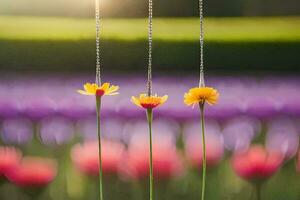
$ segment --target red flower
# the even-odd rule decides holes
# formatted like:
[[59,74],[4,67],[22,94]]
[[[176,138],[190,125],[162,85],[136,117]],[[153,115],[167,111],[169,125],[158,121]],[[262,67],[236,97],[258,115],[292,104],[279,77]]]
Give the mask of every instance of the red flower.
[[[71,158],[75,165],[81,172],[90,176],[99,176],[99,167],[98,146],[98,142],[94,142],[87,142],[82,145],[78,144],[73,147],[71,154]],[[124,147],[121,143],[115,142],[106,141],[102,141],[102,169],[104,174],[116,174],[118,169],[119,164],[124,152]]]
[[4,177],[8,172],[16,168],[16,167],[19,163],[21,159],[21,152],[17,149],[13,147],[9,147],[3,146],[4,147],[0,147],[0,178]]
[[57,168],[55,160],[42,158],[34,157],[27,157],[22,160],[22,162],[13,170],[9,171],[9,173],[7,173],[7,178],[13,183],[21,187],[43,187],[47,185],[51,182],[52,182],[55,177],[57,173]]
[[265,180],[272,176],[280,167],[282,163],[283,159],[283,158],[282,154],[275,152],[268,152],[261,146],[253,146],[245,152],[236,153],[233,157],[232,162],[233,168],[236,173],[241,177],[247,180],[256,182]]
[[[168,179],[172,177],[177,177],[182,175],[184,171],[183,163],[180,156],[176,150],[176,148],[168,145],[153,145],[153,174],[156,179]],[[127,156],[124,160],[124,164],[121,167],[120,172],[123,177],[136,180],[137,179],[143,179],[149,177],[149,156],[148,145],[147,144],[139,146],[135,146],[129,149]],[[140,147],[143,146],[144,148]]]
[[[207,137],[206,144],[206,151],[207,165],[210,166],[214,166],[218,164],[221,160],[223,156],[224,151],[222,142],[219,140],[213,140],[208,138],[210,137]],[[186,154],[187,158],[191,161],[192,165],[196,167],[202,167],[202,142],[201,140],[197,140],[197,137],[195,138],[190,137],[186,142]]]

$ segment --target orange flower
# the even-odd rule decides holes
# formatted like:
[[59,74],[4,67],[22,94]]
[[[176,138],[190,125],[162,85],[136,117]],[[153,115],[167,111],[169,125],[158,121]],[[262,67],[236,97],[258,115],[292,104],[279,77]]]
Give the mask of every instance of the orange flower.
[[98,84],[92,83],[88,83],[84,84],[84,90],[78,90],[79,93],[85,95],[95,95],[99,97],[103,96],[104,95],[117,95],[118,93],[119,86],[110,85],[110,83],[105,83],[101,86],[96,85]]
[[213,88],[209,87],[194,87],[196,88],[191,88],[188,93],[185,93],[184,98],[184,103],[189,106],[191,105],[195,106],[193,105],[201,103],[204,104],[206,101],[209,105],[213,105],[217,103],[219,96],[219,94],[217,90]]
[[161,97],[156,95],[152,96],[148,96],[145,94],[139,94],[141,95],[137,98],[133,96],[132,95],[131,101],[136,105],[140,107],[142,107],[146,109],[152,109],[166,102],[168,98],[167,94]]

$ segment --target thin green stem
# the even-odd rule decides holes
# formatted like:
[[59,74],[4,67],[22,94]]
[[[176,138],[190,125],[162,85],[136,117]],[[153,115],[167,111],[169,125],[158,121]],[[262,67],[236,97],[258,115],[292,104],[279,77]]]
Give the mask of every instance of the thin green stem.
[[256,194],[257,200],[261,200],[261,186],[262,185],[258,184],[256,186]]
[[201,196],[201,200],[203,200],[205,199],[205,195],[206,177],[206,150],[205,133],[204,116],[204,103],[201,103],[199,104],[200,108],[201,118],[202,136],[202,187]]
[[149,128],[149,154],[150,170],[150,180],[149,178],[150,186],[150,200],[153,200],[153,166],[152,149],[152,124],[153,116],[152,109],[147,109],[147,117]]
[[101,103],[101,97],[96,97],[96,101],[97,123],[97,132],[98,138],[99,152],[99,192],[100,200],[103,200],[103,195],[102,178],[102,162],[101,139],[100,121],[100,117]]

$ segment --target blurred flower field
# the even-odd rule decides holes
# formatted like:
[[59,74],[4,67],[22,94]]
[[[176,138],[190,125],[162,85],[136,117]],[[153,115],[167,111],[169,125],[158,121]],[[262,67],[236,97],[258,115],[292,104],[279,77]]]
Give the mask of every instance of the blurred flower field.
[[[0,133],[1,137],[0,158],[0,199],[49,199],[62,200],[97,199],[98,154],[97,156],[95,99],[79,95],[76,91],[87,80],[93,80],[92,76],[13,76],[7,75],[0,78]],[[221,92],[220,103],[213,107],[206,106],[206,121],[208,168],[207,199],[223,199],[238,200],[255,198],[254,189],[247,181],[271,179],[264,183],[262,193],[263,199],[278,200],[286,199],[295,200],[300,198],[300,186],[298,156],[300,125],[300,109],[299,76],[271,76],[262,78],[241,76],[234,77],[224,76],[215,76],[206,81]],[[193,200],[200,199],[201,145],[201,137],[199,123],[199,111],[185,106],[183,102],[183,94],[188,88],[197,84],[197,80],[188,76],[179,77],[166,76],[156,78],[153,86],[159,95],[168,93],[169,99],[164,106],[158,108],[154,114],[153,135],[153,154],[156,195],[158,199],[186,199]],[[103,141],[103,151],[104,193],[105,199],[146,199],[148,195],[148,136],[144,110],[136,108],[130,101],[131,96],[144,89],[144,77],[128,76],[112,76],[108,79],[120,86],[120,95],[103,99],[102,117]]]

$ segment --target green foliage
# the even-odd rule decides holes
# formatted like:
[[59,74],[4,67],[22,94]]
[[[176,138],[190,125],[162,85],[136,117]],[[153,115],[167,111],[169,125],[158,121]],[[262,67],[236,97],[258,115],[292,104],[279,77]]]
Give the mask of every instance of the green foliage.
[[[287,71],[299,70],[300,57],[296,55],[300,52],[300,18],[291,17],[289,18],[208,18],[205,22],[205,62],[208,69],[215,70],[283,70]],[[94,26],[94,21],[89,19],[53,18],[29,17],[0,17],[0,69],[52,70],[93,70],[95,57]],[[198,35],[199,29],[198,18],[176,19],[156,19],[154,25],[154,65],[156,69],[177,71],[196,70],[199,62],[199,46]],[[109,70],[144,70],[147,62],[147,19],[103,19],[101,49],[103,65]]]
[[[252,17],[248,18],[205,18],[205,37],[206,41],[225,41],[229,42],[238,41],[253,41],[257,42],[276,41],[300,41],[300,17],[281,17],[261,18]],[[94,19],[61,18],[47,17],[22,17],[0,16],[0,39],[19,40],[66,40],[70,41],[75,40],[94,40],[95,34],[95,24]],[[199,39],[199,22],[198,18],[159,18],[154,20],[154,39],[158,40],[177,41],[194,41]],[[103,19],[101,22],[101,38],[108,40],[147,40],[147,19]]]

